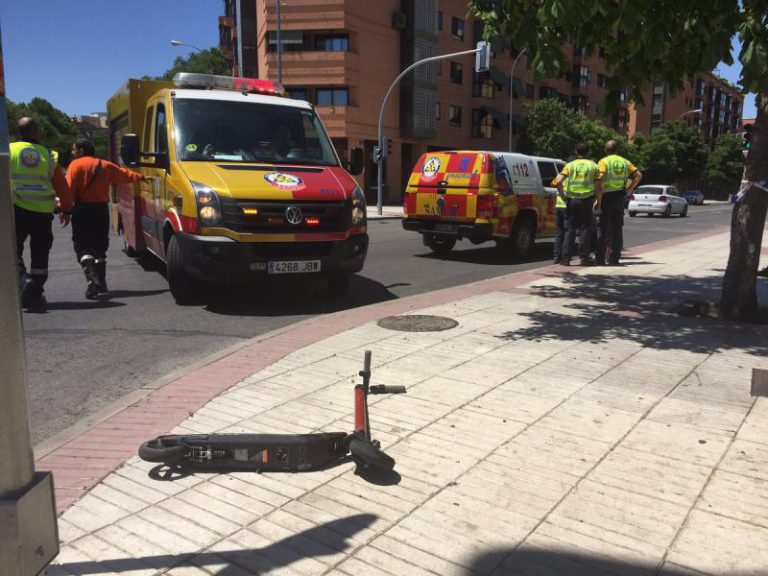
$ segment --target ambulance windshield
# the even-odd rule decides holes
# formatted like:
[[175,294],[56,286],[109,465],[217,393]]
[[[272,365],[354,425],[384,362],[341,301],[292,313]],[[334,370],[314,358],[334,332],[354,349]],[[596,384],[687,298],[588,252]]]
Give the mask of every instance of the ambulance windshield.
[[176,99],[174,103],[174,121],[177,146],[177,157],[183,161],[215,161],[253,163],[282,163],[331,166],[338,166],[339,162],[328,137],[314,112],[303,108],[221,100],[193,99]]

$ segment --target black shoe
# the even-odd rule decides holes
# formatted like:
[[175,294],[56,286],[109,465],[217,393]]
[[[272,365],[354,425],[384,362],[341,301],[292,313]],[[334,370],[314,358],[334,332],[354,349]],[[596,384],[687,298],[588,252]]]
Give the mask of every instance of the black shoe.
[[556,265],[560,263],[560,258],[559,256],[555,256],[552,263]]
[[613,259],[608,261],[608,265],[612,266],[616,266],[620,265],[620,264],[619,260],[613,260]]
[[559,264],[562,266],[571,266],[570,260],[563,260],[565,259],[561,260],[560,259]]
[[594,265],[598,266],[602,266],[606,265],[606,261],[602,259],[596,259],[594,263]]
[[97,290],[99,294],[103,293],[107,293],[109,291],[105,280],[100,282],[97,285]]
[[595,265],[595,261],[590,258],[581,258],[580,261],[580,265],[583,266],[591,266]]
[[97,282],[89,281],[87,287],[85,294],[85,298],[90,300],[96,299],[99,292],[99,285]]
[[768,267],[764,268],[764,269],[757,272],[757,276],[760,277],[768,277]]
[[48,309],[47,306],[47,300],[44,295],[40,295],[33,299],[23,306],[28,313],[46,313]]

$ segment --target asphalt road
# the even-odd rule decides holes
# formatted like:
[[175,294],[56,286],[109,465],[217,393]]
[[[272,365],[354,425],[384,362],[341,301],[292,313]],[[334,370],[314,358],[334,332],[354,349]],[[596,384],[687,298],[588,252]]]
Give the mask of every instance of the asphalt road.
[[[312,316],[440,289],[549,264],[552,252],[552,240],[539,241],[531,259],[516,264],[499,253],[492,243],[477,245],[462,241],[447,260],[433,256],[417,234],[403,231],[399,220],[372,220],[369,224],[371,243],[364,272],[354,277],[347,297],[331,297],[321,281],[282,283],[261,288],[212,290],[207,305],[181,307],[174,304],[162,272],[162,266],[149,257],[138,260],[129,258],[121,251],[121,239],[113,239],[109,255],[108,280],[112,293],[100,302],[84,300],[84,279],[72,251],[69,229],[56,229],[47,288],[48,314],[24,314],[29,381],[29,403],[33,443],[41,442],[128,393],[235,344]],[[731,206],[721,205],[691,206],[688,218],[650,218],[641,216],[626,219],[625,244],[629,247],[707,230],[730,222]]]

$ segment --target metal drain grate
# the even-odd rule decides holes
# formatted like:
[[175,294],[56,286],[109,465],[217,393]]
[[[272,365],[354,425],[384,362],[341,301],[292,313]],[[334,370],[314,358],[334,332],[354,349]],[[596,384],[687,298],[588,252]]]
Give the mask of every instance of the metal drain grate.
[[430,315],[405,315],[385,317],[377,322],[379,326],[386,329],[410,332],[420,332],[443,331],[456,327],[459,323],[455,320],[450,318]]

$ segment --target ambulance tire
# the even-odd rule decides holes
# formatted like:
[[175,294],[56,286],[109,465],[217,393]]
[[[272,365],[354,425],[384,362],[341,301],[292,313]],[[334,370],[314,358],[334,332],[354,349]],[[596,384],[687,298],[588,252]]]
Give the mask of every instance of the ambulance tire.
[[349,289],[350,279],[350,274],[343,272],[339,272],[328,275],[328,289],[331,295],[343,295],[347,293]]
[[123,241],[124,253],[130,258],[134,258],[138,256],[137,252],[133,247],[128,244],[127,240],[124,235],[123,237]]
[[178,305],[189,305],[197,303],[201,292],[199,283],[188,276],[184,268],[181,251],[177,238],[174,234],[170,239],[167,250],[166,274],[172,296]]
[[535,236],[535,225],[531,218],[523,218],[516,222],[509,239],[508,244],[512,254],[516,258],[524,258],[529,255],[534,244]]
[[452,251],[457,241],[457,237],[431,234],[424,234],[423,239],[426,246],[436,254],[440,256],[446,256]]

